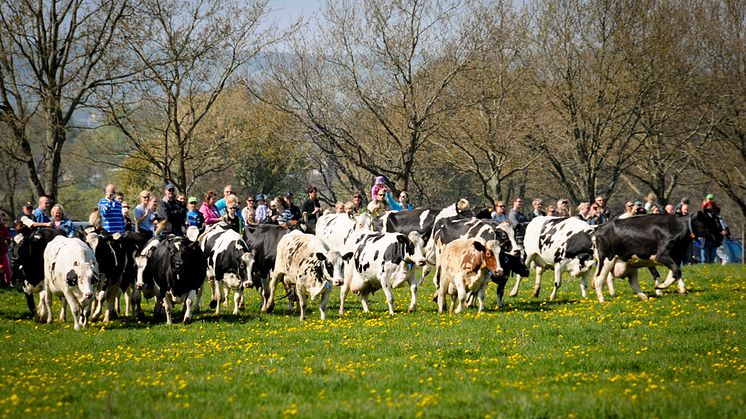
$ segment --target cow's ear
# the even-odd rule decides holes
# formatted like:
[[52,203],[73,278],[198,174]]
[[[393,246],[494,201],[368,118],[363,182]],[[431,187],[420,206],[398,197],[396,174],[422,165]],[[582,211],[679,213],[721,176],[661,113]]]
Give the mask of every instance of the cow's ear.
[[342,257],[343,260],[348,261],[352,258],[353,254],[353,252],[349,252],[345,254]]
[[476,240],[474,241],[473,242],[473,247],[479,252],[485,252],[486,248],[484,245],[484,244],[477,240]]
[[316,252],[316,254],[315,254],[317,259],[322,261],[326,260],[326,256],[321,252]]

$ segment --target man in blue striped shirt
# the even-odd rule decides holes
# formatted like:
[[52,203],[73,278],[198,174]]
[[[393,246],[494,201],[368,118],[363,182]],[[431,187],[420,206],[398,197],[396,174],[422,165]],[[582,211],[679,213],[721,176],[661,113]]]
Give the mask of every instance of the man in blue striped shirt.
[[125,233],[125,225],[121,203],[115,199],[116,195],[115,185],[111,184],[107,184],[105,192],[105,197],[100,200],[98,204],[99,211],[102,221],[103,228],[110,233]]

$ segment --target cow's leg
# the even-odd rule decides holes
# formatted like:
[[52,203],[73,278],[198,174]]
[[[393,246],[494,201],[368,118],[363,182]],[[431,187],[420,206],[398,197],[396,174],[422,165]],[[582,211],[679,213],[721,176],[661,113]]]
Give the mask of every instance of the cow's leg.
[[[64,295],[59,297],[61,305],[61,309],[58,317],[59,321],[64,323],[66,320],[66,295]],[[75,297],[70,297],[73,298]]]
[[135,317],[140,320],[144,319],[144,313],[141,306],[142,304],[142,294],[141,290],[140,290],[135,287],[133,290],[132,298],[133,302],[133,309]]
[[360,295],[361,303],[363,310],[364,314],[369,312],[368,299],[369,294],[366,292],[361,292]]
[[194,305],[193,309],[193,313],[197,313],[201,311],[201,300],[204,287],[204,282],[203,285],[198,288],[196,292],[195,304]]
[[124,291],[125,311],[124,315],[128,317],[132,315],[133,314],[132,299],[133,292],[131,288],[127,287]]
[[320,301],[320,316],[321,320],[326,320],[326,310],[327,306],[331,293],[331,287],[327,288],[326,286],[322,292],[322,297]]
[[522,279],[521,275],[517,274],[516,273],[515,278],[516,278],[515,283],[509,294],[510,297],[515,297],[517,294],[520,287],[521,279]]
[[[80,306],[76,300],[72,293],[65,293],[64,299],[67,300],[67,303],[70,307],[71,315],[73,319],[74,329],[79,330],[81,326],[80,321],[81,312],[80,310]],[[63,310],[65,304],[63,302]]]
[[454,277],[454,282],[456,289],[458,301],[458,305],[454,312],[456,315],[462,312],[463,308],[466,298],[466,292],[464,284],[463,275],[460,273]]
[[497,283],[496,295],[498,308],[503,308],[503,301],[504,293],[508,277],[507,275],[503,275],[493,280]]
[[488,283],[484,283],[480,289],[479,289],[477,294],[478,304],[478,313],[480,313],[483,311],[485,296],[486,288]]
[[300,320],[303,321],[305,320],[305,306],[306,300],[305,291],[299,280],[299,282],[295,286],[300,314]]
[[532,292],[532,297],[536,298],[537,296],[538,298],[541,288],[541,276],[543,272],[543,268],[536,266],[535,271],[535,283]]
[[580,283],[581,293],[582,298],[587,298],[587,290],[590,274],[590,269],[589,269],[581,275],[580,279]]
[[443,313],[443,312],[445,308],[445,296],[448,285],[444,279],[436,291],[437,292],[437,296],[438,310],[439,314]]
[[117,303],[119,291],[119,284],[113,285],[109,288],[109,292],[107,296],[107,308],[104,314],[103,322],[109,322],[109,321],[117,318],[117,313],[116,309],[118,305]]
[[220,281],[216,280],[218,279],[213,279],[210,283],[212,291],[212,298],[210,304],[210,308],[215,308],[215,315],[219,315],[220,310],[220,306],[222,302],[221,287]]
[[340,290],[339,316],[343,316],[344,312],[344,302],[350,287],[350,280],[346,277],[345,280]]
[[274,296],[279,274],[275,275],[273,271],[270,275],[270,278],[266,286],[265,291],[267,296],[265,302],[262,307],[261,312],[263,313],[267,313],[271,312],[274,306]]
[[608,290],[610,296],[615,296],[614,279],[615,279],[613,273],[610,272],[607,276],[606,279]]
[[412,274],[412,278],[410,281],[410,285],[411,301],[408,310],[409,313],[413,313],[416,309],[416,297],[418,286],[414,271]]
[[554,300],[557,294],[558,289],[561,287],[562,279],[562,272],[560,268],[560,264],[556,264],[555,266],[554,273],[554,286],[549,298],[550,301]]
[[391,288],[391,284],[387,280],[383,280],[381,283],[384,294],[389,308],[389,313],[392,317],[394,314],[394,302],[393,293]]
[[[664,289],[670,286],[675,280],[678,280],[682,278],[681,270],[677,262],[672,259],[669,254],[664,253],[657,256],[656,260],[668,268],[670,272],[666,280],[661,285],[655,288]],[[684,292],[686,292],[685,289],[684,287]]]
[[638,268],[632,268],[629,276],[628,281],[634,293],[643,301],[648,299],[647,295],[643,292],[640,286],[638,276]]
[[602,288],[604,279],[608,277],[611,273],[612,268],[616,262],[617,258],[615,256],[610,260],[608,260],[603,257],[599,257],[598,265],[596,271],[596,275],[594,279],[594,285],[600,303],[605,301],[602,292]]
[[[651,269],[650,271],[653,276],[654,282],[654,287],[656,296],[662,296],[663,292],[659,285],[661,285],[660,276],[657,270],[653,270]],[[669,271],[667,278],[667,280],[671,278],[672,274],[673,275],[671,271]]]
[[167,292],[164,298],[163,299],[163,304],[166,316],[166,321],[167,325],[171,325],[172,323],[172,312],[174,305],[171,295]]
[[184,303],[185,305],[185,310],[183,322],[185,324],[190,324],[192,320],[192,310],[195,303],[196,297],[196,291],[191,289],[188,293]]
[[[47,304],[46,297],[48,291],[44,288],[39,295],[39,301],[38,308],[34,310],[35,316],[35,320],[41,322],[48,322],[48,314],[51,310],[51,303]],[[32,299],[33,302],[33,296]]]
[[234,307],[233,314],[237,316],[239,312],[239,308],[242,304],[243,298],[243,287],[239,287],[238,289],[234,290],[234,299],[233,297]]

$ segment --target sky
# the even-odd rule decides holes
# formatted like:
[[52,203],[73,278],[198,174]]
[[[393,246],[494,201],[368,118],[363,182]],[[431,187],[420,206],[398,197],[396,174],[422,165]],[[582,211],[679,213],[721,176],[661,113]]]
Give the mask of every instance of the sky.
[[273,10],[272,17],[277,20],[279,27],[287,27],[292,22],[303,16],[304,17],[308,18],[315,12],[320,10],[323,0],[269,0],[268,6]]

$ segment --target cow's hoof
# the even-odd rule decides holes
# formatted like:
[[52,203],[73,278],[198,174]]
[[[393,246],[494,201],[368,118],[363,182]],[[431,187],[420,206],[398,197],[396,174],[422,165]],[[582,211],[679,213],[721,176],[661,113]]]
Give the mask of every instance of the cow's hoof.
[[141,311],[136,313],[136,319],[139,321],[143,321],[145,320],[145,316],[144,312]]
[[414,313],[416,311],[416,307],[414,306],[410,306],[408,309],[408,313]]
[[114,310],[110,310],[108,313],[108,320],[115,320],[119,317],[118,313]]
[[191,317],[187,317],[185,318],[184,318],[183,322],[186,326],[187,325],[191,324],[192,320]]
[[211,300],[209,304],[209,308],[211,309],[215,309],[217,306],[217,300]]
[[643,301],[647,301],[648,299],[647,295],[644,293],[638,293],[637,295],[639,299]]

